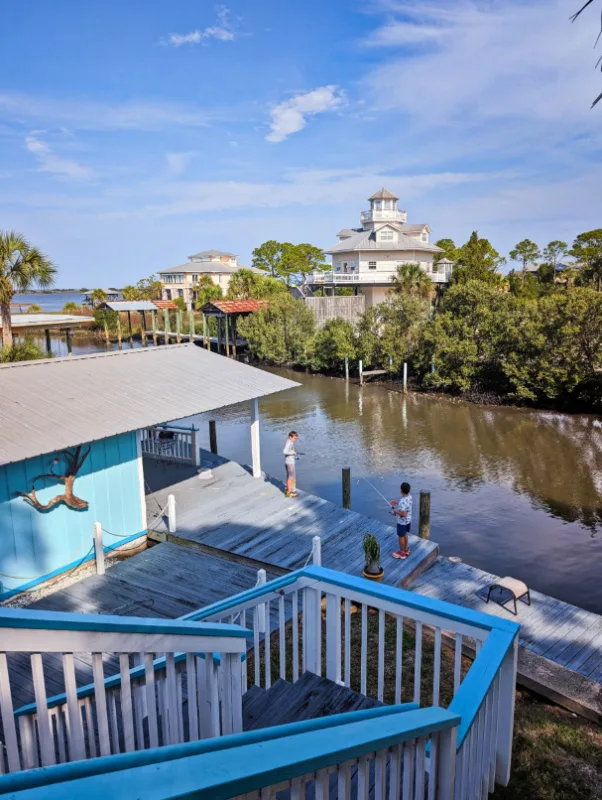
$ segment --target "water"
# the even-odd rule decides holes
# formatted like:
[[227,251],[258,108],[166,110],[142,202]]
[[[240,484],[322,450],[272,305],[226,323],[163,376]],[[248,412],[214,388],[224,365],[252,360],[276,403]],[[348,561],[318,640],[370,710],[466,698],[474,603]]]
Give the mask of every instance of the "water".
[[[42,293],[35,293],[15,294],[11,303],[16,305],[20,303],[25,304],[35,304],[40,306],[43,312],[54,312],[61,311],[66,303],[73,302],[80,306],[83,302],[84,294],[80,292],[61,292],[52,294]],[[27,310],[24,307],[23,311]]]
[[[481,569],[522,579],[533,588],[601,614],[600,567],[602,543],[602,419],[592,415],[571,415],[506,408],[490,408],[421,395],[404,396],[377,386],[357,387],[338,380],[287,370],[273,370],[303,385],[260,401],[262,467],[268,473],[284,479],[282,448],[289,430],[299,432],[297,473],[298,487],[337,503],[341,503],[341,467],[352,467],[352,509],[390,524],[395,523],[383,499],[364,479],[371,481],[388,499],[399,499],[399,484],[404,480],[411,482],[414,501],[413,533],[417,532],[419,491],[431,491],[431,536],[445,555],[454,555]],[[219,453],[241,463],[250,463],[249,409],[234,406],[223,411],[192,418],[200,427],[201,446],[209,448],[207,419],[216,417]],[[104,342],[91,339],[74,340],[74,354],[105,350]],[[394,537],[383,553],[386,558],[398,545]],[[52,348],[66,355],[66,345],[55,340]]]

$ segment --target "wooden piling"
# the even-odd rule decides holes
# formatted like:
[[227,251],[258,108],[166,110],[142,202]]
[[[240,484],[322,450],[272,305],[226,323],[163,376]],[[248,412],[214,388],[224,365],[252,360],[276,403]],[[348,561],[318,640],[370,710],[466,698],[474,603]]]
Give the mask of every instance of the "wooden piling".
[[188,312],[189,341],[191,344],[194,340],[195,330],[195,326],[194,313],[192,307]]
[[67,329],[65,330],[68,355],[71,356],[72,354],[72,329]]
[[133,347],[133,335],[131,319],[131,313],[129,310],[127,313],[128,320],[129,342],[131,347]]
[[121,320],[121,316],[119,312],[116,313],[118,313],[117,320],[117,329],[118,347],[121,351],[122,347],[122,339]]
[[110,346],[110,337],[106,310],[103,315],[103,324],[105,336],[105,342],[108,349]]
[[431,493],[428,491],[420,491],[420,505],[419,528],[419,537],[425,539],[430,539],[430,519],[431,497]]
[[203,342],[207,350],[211,349],[210,348],[210,339],[208,333],[208,329],[207,318],[205,314],[203,314]]
[[148,347],[148,339],[147,334],[145,313],[144,309],[141,313],[141,338],[143,347]]
[[362,360],[359,360],[359,376],[360,386],[363,385],[363,364]]
[[230,357],[229,329],[229,319],[226,315],[224,319],[225,331],[225,347],[226,357]]
[[217,441],[216,428],[216,420],[209,420],[209,429],[210,449],[211,453],[217,455],[218,453]]
[[343,507],[347,509],[351,509],[351,472],[349,467],[344,467],[346,468],[342,468],[342,503]]
[[164,329],[165,333],[164,338],[165,344],[170,344],[170,339],[169,335],[171,327],[170,322],[170,313],[168,309],[164,309]]
[[182,312],[179,308],[176,314],[176,337],[177,343],[182,343]]
[[406,393],[407,391],[407,381],[408,371],[407,362],[403,362],[403,392]]
[[151,319],[152,331],[153,343],[156,347],[158,342],[157,339],[157,311],[151,311]]
[[345,379],[347,383],[349,380],[349,361],[348,357],[345,357]]
[[51,343],[51,336],[50,329],[45,329],[46,351],[47,356],[51,356],[52,354]]

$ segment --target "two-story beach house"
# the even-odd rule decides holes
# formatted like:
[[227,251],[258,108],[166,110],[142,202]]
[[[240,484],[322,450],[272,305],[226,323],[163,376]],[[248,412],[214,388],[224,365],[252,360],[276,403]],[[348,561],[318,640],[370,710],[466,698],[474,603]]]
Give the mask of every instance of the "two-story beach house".
[[431,229],[427,223],[407,224],[407,212],[398,208],[398,198],[391,192],[383,188],[369,198],[370,209],[360,213],[360,227],[341,229],[337,235],[340,242],[324,252],[332,256],[332,271],[314,273],[307,282],[314,287],[331,287],[352,286],[355,294],[364,294],[367,307],[383,301],[398,266],[407,263],[418,263],[435,284],[445,284],[449,282],[454,263],[445,258],[434,264],[436,254],[441,253],[441,249],[429,241]]
[[166,269],[159,272],[159,276],[162,284],[162,300],[174,300],[179,297],[184,299],[188,309],[193,308],[196,298],[195,287],[199,280],[200,275],[205,274],[210,276],[214,284],[220,287],[225,295],[228,288],[231,276],[241,268],[258,271],[254,268],[239,264],[237,254],[214,249],[210,249],[188,256],[188,263]]

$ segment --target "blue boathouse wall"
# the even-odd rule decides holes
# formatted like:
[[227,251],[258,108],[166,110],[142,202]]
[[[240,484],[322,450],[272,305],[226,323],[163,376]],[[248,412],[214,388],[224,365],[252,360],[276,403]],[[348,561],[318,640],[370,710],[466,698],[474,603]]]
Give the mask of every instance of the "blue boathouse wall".
[[[93,526],[98,520],[103,526],[103,545],[110,550],[146,533],[145,512],[143,508],[142,472],[137,450],[136,431],[89,443],[90,453],[77,474],[74,484],[74,495],[88,502],[88,509],[76,511],[62,503],[47,511],[39,511],[16,493],[31,491],[34,477],[49,472],[60,453],[53,453],[25,460],[0,467],[0,599],[6,598],[19,591],[48,579],[78,564],[83,560],[93,558]],[[38,481],[35,486],[37,498],[45,504],[53,497],[64,492],[64,484],[51,478]],[[61,475],[61,461],[53,469]]]

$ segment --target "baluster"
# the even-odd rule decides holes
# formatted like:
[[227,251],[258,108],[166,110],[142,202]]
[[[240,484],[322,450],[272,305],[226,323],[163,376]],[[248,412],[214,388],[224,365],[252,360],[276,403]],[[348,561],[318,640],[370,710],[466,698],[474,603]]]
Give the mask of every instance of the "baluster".
[[341,676],[341,601],[340,597],[328,593],[326,596],[326,677],[335,682],[340,682]]
[[428,800],[436,800],[437,780],[439,749],[439,738],[437,734],[432,734],[430,741],[430,757],[429,772],[428,795]]
[[421,691],[421,672],[422,650],[422,630],[423,626],[421,622],[417,621],[416,623],[415,636],[415,658],[414,681],[414,702],[420,705]]
[[117,714],[117,689],[111,689],[108,694],[109,716],[110,727],[113,744],[113,752],[116,754],[121,752]]
[[349,689],[351,681],[351,672],[350,668],[351,660],[351,600],[346,597],[344,605],[344,636],[345,640],[344,649],[344,683]]
[[384,667],[385,645],[385,615],[384,610],[379,609],[378,618],[378,690],[377,699],[382,703],[384,696]]
[[414,791],[414,761],[415,741],[405,743],[403,750],[403,800],[413,800],[415,796]]
[[280,678],[286,679],[286,652],[285,629],[285,599],[284,595],[281,595],[278,602],[279,608],[279,626],[280,668]]
[[493,792],[495,788],[496,758],[498,735],[498,720],[499,698],[499,691],[500,685],[498,676],[494,681],[492,689],[490,689],[492,696],[492,704],[491,743],[489,767],[489,791]]
[[457,692],[461,682],[462,651],[462,634],[456,632],[455,639],[455,649],[454,672],[454,697]]
[[[241,689],[243,695],[248,690],[247,662],[247,657],[248,653],[246,652],[243,657],[242,664],[242,685]],[[243,609],[241,613],[241,627],[246,629],[247,623],[247,610]]]
[[368,637],[367,622],[367,608],[366,604],[362,604],[361,611],[361,643],[360,666],[360,693],[366,695],[367,691],[367,641]]
[[168,721],[168,743],[175,744],[179,742],[178,729],[178,703],[174,654],[170,652],[165,654],[166,667],[165,684],[165,714]]
[[218,668],[213,653],[206,653],[206,666],[207,692],[209,705],[211,737],[215,737],[220,735],[220,710],[218,680],[217,672]]
[[396,745],[391,750],[389,764],[389,789],[388,800],[399,800],[401,791],[401,769],[402,747],[401,745]]
[[482,800],[486,800],[489,792],[489,772],[491,752],[492,728],[492,692],[490,687],[485,698],[484,707],[484,746],[482,763],[481,782],[481,796]]
[[176,708],[177,734],[178,738],[178,742],[184,742],[184,731],[183,706],[182,668],[178,665],[176,665],[176,699],[177,703]]
[[199,739],[199,727],[198,706],[195,657],[193,653],[186,653],[186,674],[188,707],[188,717],[189,741],[195,741]]
[[135,750],[133,718],[132,697],[130,675],[129,656],[126,652],[119,655],[121,685],[120,689],[121,705],[121,711],[125,752],[131,752]]
[[65,653],[63,656],[63,669],[67,702],[68,729],[69,756],[71,761],[83,760],[86,756],[85,751],[83,729],[81,712],[77,695],[77,689],[74,664],[74,657],[72,653]]
[[133,694],[135,724],[136,746],[136,750],[143,750],[145,747],[143,725],[144,712],[143,703],[143,689],[141,680],[137,678],[134,683]]
[[375,762],[375,775],[374,800],[386,800],[387,774],[387,750],[381,750],[376,753]]
[[271,685],[271,602],[268,600],[265,604],[265,610],[266,623],[264,637],[265,663],[265,688],[269,689]]
[[[352,761],[347,761],[340,765],[339,766],[337,780],[337,792],[339,800],[345,800],[351,796],[351,767],[354,762]],[[398,796],[395,800],[399,800]]]
[[149,734],[150,748],[159,746],[157,711],[153,657],[153,653],[144,653],[145,689],[147,709]]
[[41,654],[35,653],[30,656],[37,714],[40,750],[42,766],[49,766],[56,763],[50,720],[48,712],[44,673],[42,658]]
[[[292,779],[291,786],[291,800],[305,800],[305,782],[303,777]],[[340,793],[338,797],[341,797]]]
[[100,755],[105,756],[111,754],[111,750],[109,734],[107,710],[102,653],[92,653],[93,680],[95,688],[95,699]]
[[439,706],[440,690],[441,658],[441,639],[442,637],[441,630],[438,626],[435,630],[434,659],[433,690],[433,706]]
[[[65,708],[64,705],[57,708],[57,712],[55,716],[56,734],[58,745],[59,763],[67,763],[66,743],[65,734],[66,736],[64,716]],[[86,711],[90,757],[96,757],[96,745],[95,743],[91,700],[88,696],[87,700]]]
[[369,800],[370,776],[370,759],[366,756],[362,756],[359,761],[357,776],[357,800]]
[[34,725],[33,716],[23,716],[18,718],[19,730],[23,763],[23,769],[31,769],[38,766],[38,759],[37,750],[35,746],[34,731]]
[[[6,654],[0,652],[0,709],[7,755],[7,766],[9,772],[19,771],[21,768],[15,723],[9,675]],[[3,758],[0,753],[0,760]]]
[[415,800],[424,800],[425,779],[426,753],[426,738],[422,737],[418,741],[416,747],[416,763],[415,767],[416,773]]
[[395,657],[396,661],[395,672],[395,704],[400,704],[402,696],[402,685],[403,663],[402,657],[403,655],[403,617],[397,615],[396,620],[396,653]]
[[329,774],[328,769],[320,769],[317,773],[315,780],[315,800],[329,800]]
[[299,677],[299,642],[298,619],[299,610],[298,605],[298,591],[294,591],[292,595],[292,677],[293,682],[297,681]]

